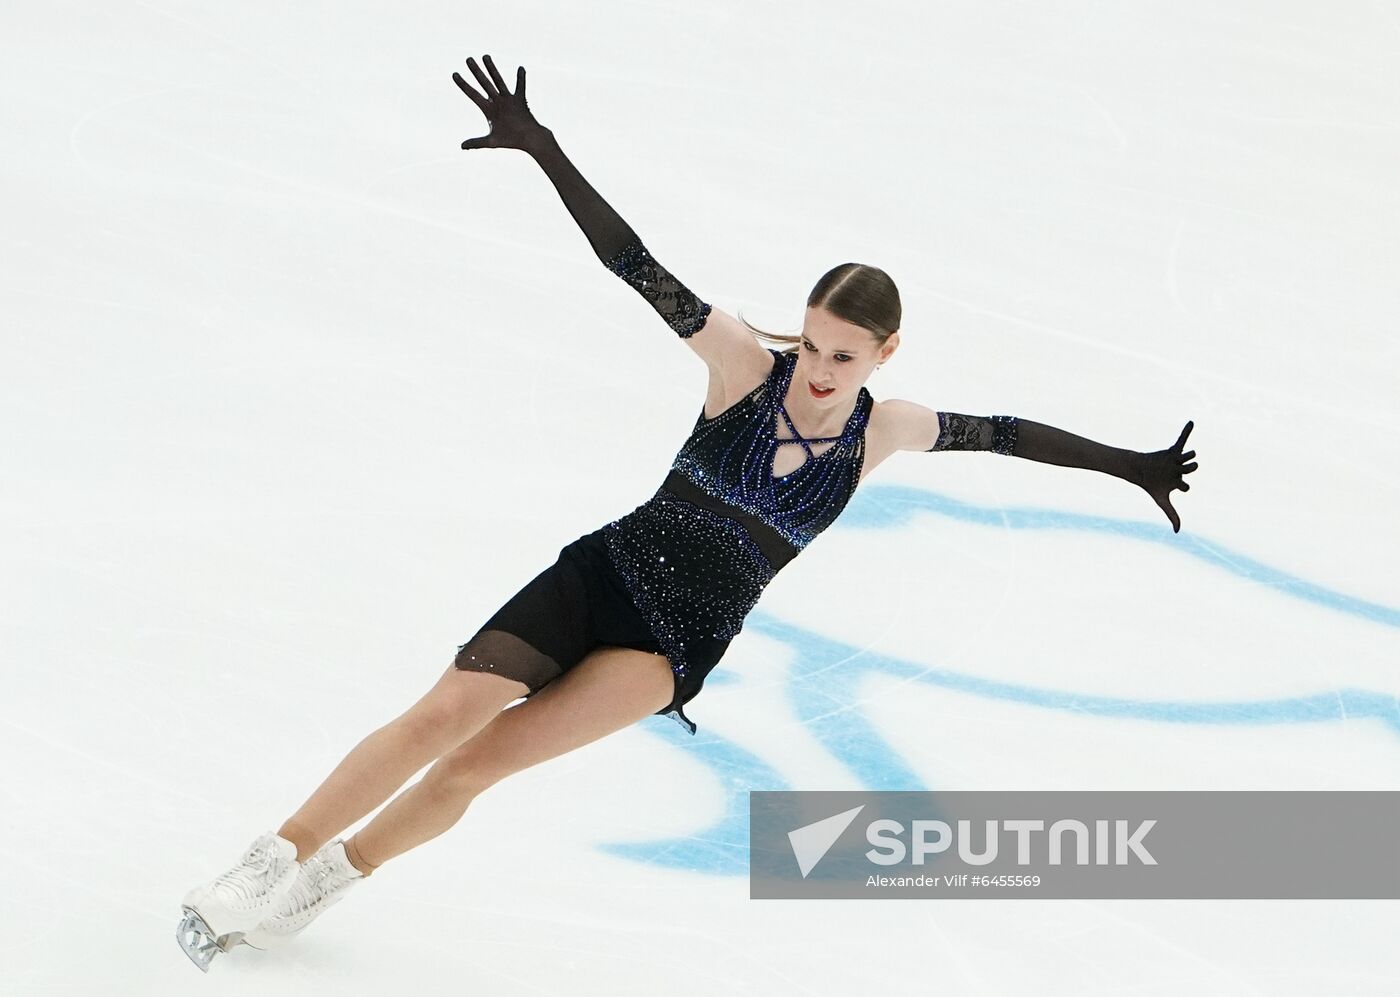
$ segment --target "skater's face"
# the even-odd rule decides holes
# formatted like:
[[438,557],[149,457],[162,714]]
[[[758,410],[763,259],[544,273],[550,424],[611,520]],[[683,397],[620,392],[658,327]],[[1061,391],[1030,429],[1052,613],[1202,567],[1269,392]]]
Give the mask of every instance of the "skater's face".
[[[806,311],[794,380],[812,403],[822,407],[838,407],[850,403],[876,366],[889,358],[898,346],[898,332],[892,334],[882,346],[871,332],[860,326],[847,322],[820,308],[810,306]],[[811,388],[832,389],[828,395],[817,395]]]

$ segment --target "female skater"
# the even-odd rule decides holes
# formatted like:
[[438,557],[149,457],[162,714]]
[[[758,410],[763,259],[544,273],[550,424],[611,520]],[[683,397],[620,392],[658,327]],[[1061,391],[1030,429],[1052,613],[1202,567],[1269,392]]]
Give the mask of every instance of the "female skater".
[[[636,510],[561,548],[558,559],[496,612],[459,651],[433,687],[407,711],[360,742],[280,830],[258,837],[237,866],[186,896],[178,936],[188,955],[205,971],[216,953],[241,940],[262,949],[287,941],[382,863],[450,829],[480,792],[508,776],[658,713],[672,716],[693,734],[697,728],[684,713],[773,576],[836,518],[861,480],[895,451],[981,450],[1115,475],[1145,490],[1180,531],[1169,492],[1189,489],[1182,476],[1198,467],[1183,450],[1192,422],[1171,448],[1149,453],[1113,448],[1030,420],[935,411],[905,400],[874,401],[863,382],[897,350],[901,308],[895,285],[879,268],[846,262],[825,274],[810,293],[800,336],[772,337],[701,301],[653,259],[636,235],[579,173],[526,105],[524,66],[509,93],[489,55],[482,60],[491,77],[467,59],[483,96],[455,72],[452,79],[486,116],[490,134],[463,142],[462,149],[509,148],[525,151],[542,167],[602,263],[640,294],[709,368],[708,392],[697,422],[656,494]],[[380,805],[420,768],[435,761],[429,771],[347,841],[335,836]],[[782,353],[759,345],[754,335],[795,346]]]

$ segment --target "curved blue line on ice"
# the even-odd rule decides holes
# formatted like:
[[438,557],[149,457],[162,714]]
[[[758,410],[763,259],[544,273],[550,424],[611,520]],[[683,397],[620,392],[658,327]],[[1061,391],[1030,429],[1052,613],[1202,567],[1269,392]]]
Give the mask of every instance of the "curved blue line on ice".
[[[903,486],[881,486],[859,490],[831,528],[886,529],[907,525],[918,512],[929,512],[962,522],[1020,530],[1068,529],[1114,535],[1167,546],[1246,580],[1277,589],[1286,594],[1352,615],[1400,629],[1400,610],[1328,589],[1193,534],[1184,522],[1182,534],[1173,533],[1163,514],[1151,506],[1161,519],[1151,522],[1115,519],[1032,507],[988,507],[972,505],[925,489]],[[1153,505],[1144,493],[1143,502]],[[1186,493],[1173,493],[1175,499]]]
[[[755,609],[744,626],[791,647],[792,673],[788,685],[794,709],[793,724],[815,738],[848,768],[863,787],[873,790],[929,790],[859,709],[857,689],[866,674],[893,676],[966,694],[1081,714],[1187,724],[1276,724],[1375,719],[1400,735],[1400,699],[1392,694],[1345,688],[1300,697],[1223,701],[1149,700],[1094,695],[994,680],[879,653],[841,642]],[[1400,628],[1400,610],[1335,592],[1198,537],[1172,533],[1165,521],[1155,525],[1041,509],[976,507],[923,489],[883,485],[855,499],[834,526],[891,530],[907,524],[916,512],[935,512],[957,520],[1018,529],[1074,529],[1106,533],[1165,544],[1243,578],[1356,617]],[[754,788],[781,790],[793,788],[766,762],[727,739],[703,731],[693,738],[676,728],[668,736],[695,751],[727,786],[723,818],[693,836],[646,843],[612,843],[600,846],[606,853],[664,867],[718,875],[747,875],[748,791]],[[718,669],[707,680],[707,687],[736,680]],[[649,718],[658,729],[675,728],[670,718]]]

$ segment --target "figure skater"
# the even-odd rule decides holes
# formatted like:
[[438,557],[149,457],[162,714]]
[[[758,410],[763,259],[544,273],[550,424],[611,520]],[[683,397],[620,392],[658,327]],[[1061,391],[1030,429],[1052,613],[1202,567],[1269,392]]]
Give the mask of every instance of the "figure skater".
[[[823,275],[808,296],[801,335],[773,336],[700,300],[653,258],[638,237],[582,176],[526,105],[526,68],[518,67],[515,93],[510,93],[489,56],[466,62],[483,94],[454,72],[453,81],[487,118],[490,134],[462,142],[461,149],[520,149],[540,164],[602,263],[641,295],[708,369],[708,390],[695,424],[658,491],[634,511],[562,547],[557,558],[484,623],[420,700],[359,743],[280,830],[259,837],[235,867],[185,896],[181,945],[201,969],[238,940],[263,949],[286,942],[382,864],[452,828],[479,793],[508,776],[657,714],[672,716],[693,735],[698,727],[684,713],[773,576],[837,518],[861,480],[896,451],[978,450],[1111,474],[1144,489],[1180,532],[1170,492],[1190,490],[1182,477],[1198,467],[1183,450],[1192,422],[1168,449],[1143,453],[1111,447],[1027,419],[936,411],[907,400],[874,401],[864,383],[898,348],[901,307],[897,289],[886,272],[870,265],[843,263]],[[380,805],[428,762],[432,768],[347,841],[335,836]],[[760,345],[755,337],[790,345],[783,353]]]

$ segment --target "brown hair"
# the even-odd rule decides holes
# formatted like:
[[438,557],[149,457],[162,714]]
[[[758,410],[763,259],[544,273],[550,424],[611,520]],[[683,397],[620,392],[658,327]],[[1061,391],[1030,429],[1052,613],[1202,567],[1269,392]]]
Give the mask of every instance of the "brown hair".
[[[869,330],[879,347],[900,327],[902,310],[897,287],[887,273],[877,267],[855,263],[844,263],[831,269],[819,279],[807,298],[806,307],[820,307],[840,319]],[[738,317],[756,338],[792,346],[785,353],[796,352],[801,342],[801,334],[775,334],[759,329],[744,319],[740,309]]]

